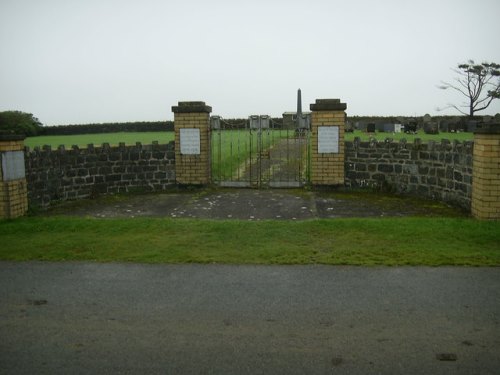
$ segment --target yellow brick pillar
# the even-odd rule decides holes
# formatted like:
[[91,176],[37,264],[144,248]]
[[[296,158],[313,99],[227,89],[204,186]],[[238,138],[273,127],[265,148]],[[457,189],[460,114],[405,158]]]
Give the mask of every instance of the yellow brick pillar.
[[500,124],[487,123],[489,124],[479,124],[474,137],[472,194],[471,211],[473,216],[479,219],[496,220],[500,219]]
[[310,105],[311,113],[311,185],[344,185],[344,143],[345,111],[347,107],[346,103],[341,103],[339,99],[317,99],[315,103]]
[[28,211],[27,185],[25,174],[24,151],[24,136],[12,135],[0,135],[0,219],[10,219],[22,216]]
[[171,107],[174,114],[175,144],[175,161],[176,181],[178,184],[197,185],[202,185],[209,184],[211,175],[210,162],[210,125],[209,127],[211,107],[202,102],[179,102],[177,106]]

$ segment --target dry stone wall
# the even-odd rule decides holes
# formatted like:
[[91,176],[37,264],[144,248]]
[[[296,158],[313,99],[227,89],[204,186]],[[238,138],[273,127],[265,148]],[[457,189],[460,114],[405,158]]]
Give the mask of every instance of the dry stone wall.
[[416,195],[457,205],[469,210],[471,205],[472,185],[473,142],[463,142],[443,140],[439,142],[430,141],[425,144],[417,138],[412,144],[405,141],[395,142],[389,139],[380,143],[374,140],[363,142],[358,138],[351,142],[346,142],[345,180],[346,186],[354,188],[372,188]]
[[161,191],[175,184],[175,159],[174,142],[161,145],[155,142],[151,145],[143,145],[139,142],[134,146],[127,146],[123,143],[115,147],[110,147],[108,143],[97,147],[91,144],[86,148],[79,148],[74,146],[70,149],[60,147],[54,150],[47,146],[33,150],[25,149],[26,178],[28,185],[28,197],[30,206],[44,207],[55,201],[88,198],[100,194],[145,191]]
[[[174,142],[161,145],[156,142],[150,145],[137,144],[133,146],[120,145],[112,148],[107,144],[99,146],[90,145],[86,148],[74,147],[70,149],[45,147],[32,150],[25,149],[26,178],[28,189],[29,206],[45,207],[56,201],[89,198],[99,194],[161,191],[176,185],[175,154]],[[395,142],[389,140],[378,142],[374,140],[363,142],[358,138],[345,142],[345,187],[350,188],[368,188],[410,194],[447,202],[471,210],[472,182],[473,142],[453,142],[447,141],[422,143],[419,139],[410,144],[405,141]]]

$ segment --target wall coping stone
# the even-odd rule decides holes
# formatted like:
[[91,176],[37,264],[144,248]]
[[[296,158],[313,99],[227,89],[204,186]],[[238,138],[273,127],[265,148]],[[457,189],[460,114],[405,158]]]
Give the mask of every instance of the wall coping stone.
[[441,139],[441,141],[437,141],[431,140],[427,142],[423,142],[420,138],[415,138],[413,142],[408,142],[404,137],[398,141],[388,138],[379,141],[374,138],[371,138],[367,141],[362,141],[360,137],[356,137],[351,141],[345,141],[347,147],[352,147],[357,150],[361,147],[367,147],[375,149],[386,149],[390,148],[393,149],[419,151],[440,151],[455,152],[463,149],[468,153],[472,154],[474,145],[474,141],[461,141],[455,140],[451,141],[447,139]]
[[316,101],[314,104],[310,104],[310,110],[313,111],[342,111],[346,110],[348,104],[344,103],[340,103],[340,99],[316,99]]
[[190,101],[186,102],[178,102],[178,106],[172,106],[172,112],[177,113],[208,113],[212,112],[212,107],[205,104],[205,102],[201,101]]
[[128,145],[120,143],[118,146],[110,146],[109,143],[104,143],[100,145],[87,144],[86,148],[80,148],[75,145],[68,149],[63,145],[59,145],[57,148],[53,149],[51,145],[36,146],[32,149],[27,146],[24,147],[25,153],[51,153],[56,152],[70,154],[74,153],[79,154],[90,154],[108,152],[115,152],[117,151],[124,152],[128,150],[140,151],[145,150],[160,150],[164,149],[169,150],[174,150],[174,141],[171,141],[165,144],[161,144],[157,141],[154,141],[150,144],[142,145],[142,143],[137,141],[135,145]]
[[7,134],[0,134],[0,141],[21,141],[25,139],[26,137],[25,135]]
[[500,134],[500,123],[496,123],[490,122],[492,123],[480,123],[476,125],[476,130],[473,134]]

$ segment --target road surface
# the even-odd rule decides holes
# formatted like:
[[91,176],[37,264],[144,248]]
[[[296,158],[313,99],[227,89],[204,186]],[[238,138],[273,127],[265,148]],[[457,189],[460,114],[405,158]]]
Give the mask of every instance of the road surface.
[[500,268],[352,267],[305,266],[160,265],[26,262],[22,263],[0,262],[0,374],[364,374],[500,374]]

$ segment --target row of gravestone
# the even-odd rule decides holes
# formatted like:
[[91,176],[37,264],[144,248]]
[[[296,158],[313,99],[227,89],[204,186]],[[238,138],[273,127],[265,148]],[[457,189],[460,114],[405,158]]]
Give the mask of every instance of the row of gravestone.
[[400,123],[382,122],[357,122],[353,124],[350,123],[346,124],[346,131],[351,132],[355,130],[360,130],[368,133],[383,132],[398,133],[402,132],[410,134],[414,134],[421,130],[422,130],[427,134],[437,134],[440,132],[475,132],[479,124],[497,121],[495,117],[490,116],[478,117],[471,119],[465,117],[440,120],[433,120],[428,114],[419,121],[414,119],[405,120]]

